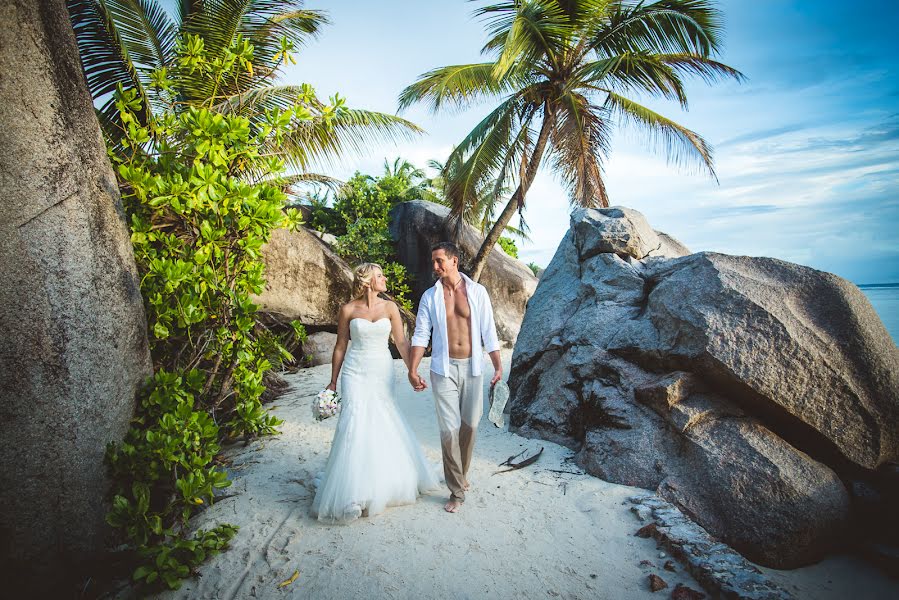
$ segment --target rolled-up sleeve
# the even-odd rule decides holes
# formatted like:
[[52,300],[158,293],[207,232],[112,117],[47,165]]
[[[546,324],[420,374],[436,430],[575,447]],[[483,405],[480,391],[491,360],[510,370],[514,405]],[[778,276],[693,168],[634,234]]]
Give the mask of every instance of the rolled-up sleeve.
[[480,322],[481,334],[484,350],[489,353],[500,349],[500,344],[498,339],[491,300],[485,289],[482,289],[482,296]]
[[417,346],[427,348],[430,340],[431,330],[430,307],[430,294],[426,292],[421,298],[416,318],[415,329],[411,341],[411,346]]

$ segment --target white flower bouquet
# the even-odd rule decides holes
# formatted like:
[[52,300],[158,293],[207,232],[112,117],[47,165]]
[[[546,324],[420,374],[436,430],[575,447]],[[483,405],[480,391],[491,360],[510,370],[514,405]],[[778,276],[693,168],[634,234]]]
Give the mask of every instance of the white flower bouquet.
[[337,392],[329,389],[325,389],[318,393],[312,404],[314,418],[319,421],[323,420],[336,415],[340,411],[341,399]]

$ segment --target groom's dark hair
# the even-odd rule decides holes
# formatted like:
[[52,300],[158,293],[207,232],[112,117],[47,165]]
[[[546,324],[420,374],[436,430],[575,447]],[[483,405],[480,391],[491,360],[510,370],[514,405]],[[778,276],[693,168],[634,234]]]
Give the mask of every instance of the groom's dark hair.
[[460,258],[460,253],[458,247],[454,243],[445,241],[436,244],[431,248],[431,252],[439,250],[443,250],[449,259],[453,257]]

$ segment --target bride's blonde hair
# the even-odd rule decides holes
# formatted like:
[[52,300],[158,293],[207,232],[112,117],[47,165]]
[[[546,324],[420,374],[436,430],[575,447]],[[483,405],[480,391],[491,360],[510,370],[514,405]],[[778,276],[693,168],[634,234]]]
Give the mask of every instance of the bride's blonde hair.
[[366,287],[370,285],[374,270],[375,269],[383,271],[382,267],[376,263],[360,263],[354,270],[353,293],[353,298],[358,299],[364,296]]

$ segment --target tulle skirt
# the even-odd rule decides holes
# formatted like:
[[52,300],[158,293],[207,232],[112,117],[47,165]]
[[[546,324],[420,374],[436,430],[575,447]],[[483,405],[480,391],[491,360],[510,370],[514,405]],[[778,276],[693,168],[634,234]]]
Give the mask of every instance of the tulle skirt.
[[414,503],[419,494],[439,488],[437,470],[427,462],[414,433],[395,405],[393,360],[386,346],[376,352],[354,352],[352,346],[347,354],[342,368],[341,381],[342,404],[325,471],[318,476],[316,493],[312,507],[312,515],[320,520],[339,522],[350,521],[364,515],[373,516],[383,511],[386,507]]

